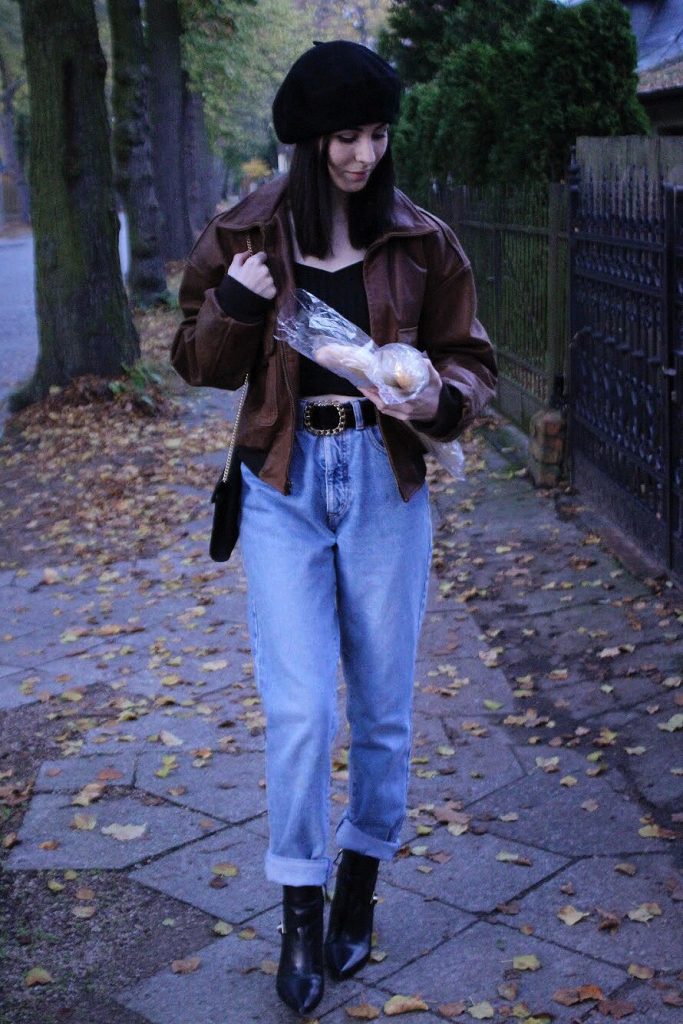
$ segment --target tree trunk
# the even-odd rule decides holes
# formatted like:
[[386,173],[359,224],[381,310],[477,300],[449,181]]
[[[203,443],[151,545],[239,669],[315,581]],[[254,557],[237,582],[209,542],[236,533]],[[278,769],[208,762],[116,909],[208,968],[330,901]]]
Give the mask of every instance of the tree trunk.
[[104,98],[105,62],[100,46],[92,0],[21,0],[21,11],[31,112],[30,151],[30,177],[36,260],[36,300],[39,325],[40,349],[34,377],[11,401],[14,409],[44,395],[51,385],[63,385],[86,372],[106,377],[120,374],[122,363],[133,362],[139,355],[139,342],[132,322],[121,275],[117,246],[118,226],[113,187],[107,111]]
[[184,78],[182,69],[180,40],[182,28],[177,0],[146,0],[147,34],[151,76],[150,83],[150,110],[156,191],[161,209],[161,249],[163,257],[168,260],[183,259],[191,247],[193,240],[188,209],[183,163],[184,107]]
[[201,95],[185,89],[183,150],[187,205],[191,229],[195,238],[215,212],[215,206],[220,196],[220,187],[217,181],[214,164],[208,141]]
[[133,304],[147,306],[163,298],[167,292],[165,274],[159,243],[159,209],[154,186],[151,142],[147,102],[148,88],[148,74],[139,0],[107,0],[112,39],[113,79],[113,111],[114,115],[113,146],[115,162],[115,182],[123,201],[128,221],[131,255],[128,283],[130,298]]
[[5,155],[6,169],[13,180],[19,198],[21,222],[25,224],[30,224],[30,206],[29,191],[23,167],[17,152],[14,113],[14,95],[22,83],[19,79],[12,82],[3,54],[0,50],[0,140]]

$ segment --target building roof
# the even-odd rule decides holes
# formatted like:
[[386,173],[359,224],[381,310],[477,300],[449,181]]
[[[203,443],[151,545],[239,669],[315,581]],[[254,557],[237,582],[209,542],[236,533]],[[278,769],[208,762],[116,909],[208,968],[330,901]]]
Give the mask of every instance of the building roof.
[[[671,64],[683,59],[683,3],[679,0],[622,0],[623,5],[630,11],[632,29],[636,38],[638,58],[637,69],[639,76],[656,68]],[[585,0],[563,0],[567,5],[573,6]]]
[[639,95],[666,90],[683,87],[683,56],[659,67],[644,71],[639,76],[638,91]]

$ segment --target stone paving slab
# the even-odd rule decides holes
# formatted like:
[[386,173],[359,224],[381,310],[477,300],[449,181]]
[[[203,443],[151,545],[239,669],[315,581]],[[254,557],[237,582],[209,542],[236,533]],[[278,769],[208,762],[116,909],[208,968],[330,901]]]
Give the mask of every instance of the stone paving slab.
[[[165,749],[157,752],[141,754],[138,759],[136,773],[136,784],[138,788],[157,794],[180,805],[199,811],[232,824],[249,819],[264,812],[266,807],[265,787],[260,785],[265,769],[263,754],[259,752],[235,754],[217,752],[203,767],[193,767],[194,756],[182,748]],[[163,755],[175,755],[177,764],[164,779],[154,774],[163,767]],[[184,792],[176,792],[180,787]]]
[[[184,746],[190,749],[208,747],[217,747],[222,734],[232,731],[218,729],[215,723],[191,708],[172,707],[161,711],[152,711],[135,720],[119,722],[114,720],[95,727],[86,734],[82,753],[99,753],[120,750],[123,743],[149,744],[149,736],[159,736],[162,730],[168,731],[182,741]],[[170,753],[175,748],[166,748],[159,742],[158,746],[159,752]],[[132,741],[123,737],[133,737]]]
[[[267,844],[252,831],[246,835],[242,828],[234,827],[177,850],[132,873],[131,878],[234,924],[247,921],[278,903],[281,897],[281,888],[264,880],[263,861]],[[234,865],[239,873],[235,876],[222,879],[212,871],[214,866],[223,863]]]
[[[383,981],[382,988],[398,994],[420,994],[430,1007],[445,1003],[463,1000],[471,1004],[487,1000],[498,1010],[524,1002],[533,1014],[552,1012],[553,1022],[571,1024],[576,1014],[576,1007],[565,1007],[553,1001],[552,996],[557,989],[593,983],[600,985],[606,994],[618,987],[627,977],[625,972],[584,955],[569,952],[532,936],[524,935],[512,928],[480,922],[465,930],[433,952],[409,965]],[[540,969],[519,971],[513,969],[513,957],[534,954],[540,962]],[[517,993],[514,999],[506,1000],[497,993],[498,986],[506,982],[516,982]]]
[[566,708],[577,723],[608,713],[616,709],[627,709],[634,708],[644,701],[653,702],[661,697],[662,689],[659,676],[636,675],[628,677],[611,677],[603,681],[600,677],[583,679],[571,678],[565,681],[556,681],[541,677],[538,681],[539,688],[543,693],[553,697],[553,704],[559,709]]
[[[574,775],[578,780],[575,786],[562,785],[560,779],[565,776],[568,752],[547,748],[519,749],[520,756],[556,757],[561,752],[561,770],[551,774],[538,770],[468,807],[468,811],[479,820],[484,820],[488,830],[509,840],[525,841],[535,846],[567,855],[620,854],[652,851],[653,840],[641,837],[638,833],[643,823],[643,810],[622,792],[627,784],[615,769],[595,778]],[[499,816],[512,812],[518,813],[518,820],[501,821]],[[581,806],[585,801],[595,801],[596,807],[590,802],[588,809]]]
[[106,755],[97,755],[65,758],[60,760],[46,761],[41,765],[34,787],[34,792],[61,792],[76,793],[88,783],[99,781],[97,776],[102,772],[114,771],[119,774],[118,778],[105,780],[106,785],[132,786],[135,772],[135,754],[131,751]]
[[[460,725],[476,719],[460,719],[453,717],[443,720],[446,736],[444,750],[454,752],[445,756],[432,755],[427,764],[413,765],[410,783],[413,798],[422,801],[451,799],[470,804],[523,777],[524,773],[520,765],[513,746],[503,730],[490,725],[482,715],[475,720],[488,731],[485,737],[470,736]],[[438,773],[430,778],[432,772]]]
[[[384,978],[396,972],[398,968],[425,955],[472,924],[477,918],[440,901],[432,896],[427,897],[405,890],[398,890],[384,881],[385,865],[381,865],[376,892],[378,899],[373,922],[373,949],[384,957],[380,962],[371,961],[354,977],[355,981],[368,986],[381,985]],[[250,920],[260,935],[277,937],[277,927],[281,920],[280,904],[275,908]],[[330,884],[330,899],[333,895],[334,881],[332,877]],[[325,913],[329,917],[329,905]]]
[[[662,807],[670,805],[674,809],[679,809],[683,804],[683,775],[672,775],[672,769],[683,770],[683,748],[679,731],[670,731],[659,727],[669,723],[675,714],[680,714],[680,708],[672,694],[661,693],[661,687],[656,699],[631,709],[630,717],[623,723],[619,732],[619,741],[623,749],[639,750],[645,748],[644,752],[631,755],[628,762],[628,771],[643,798],[653,805]],[[658,712],[650,714],[647,708],[658,707]]]
[[[425,659],[444,661],[453,661],[468,657],[476,657],[481,644],[479,638],[480,631],[476,623],[465,610],[465,606],[461,604],[459,612],[455,609],[427,611],[423,624],[418,649],[418,661]],[[433,598],[438,606],[438,591],[433,591]]]
[[[260,970],[262,961],[277,959],[276,945],[259,940],[243,941],[232,934],[199,950],[188,950],[188,955],[200,956],[202,966],[191,974],[181,975],[165,970],[116,997],[119,1002],[140,1014],[152,1024],[242,1024],[264,1024],[291,1024],[298,1017],[278,999],[275,989],[275,978]],[[316,1017],[321,1017],[348,1000],[359,1001],[362,987],[352,980],[340,985],[327,984],[323,999],[316,1011]]]
[[[453,656],[446,659],[417,661],[416,678],[420,695],[419,704],[421,712],[439,716],[451,713],[487,714],[490,710],[484,702],[492,701],[499,705],[501,710],[510,711],[515,705],[512,689],[505,674],[499,669],[486,667],[478,654],[473,658],[461,658]],[[489,651],[489,645],[480,641],[478,649],[485,652]]]
[[[519,922],[533,920],[535,935],[626,968],[632,963],[651,967],[659,971],[680,970],[683,963],[683,907],[671,900],[671,887],[683,884],[683,878],[670,854],[634,855],[629,861],[636,869],[636,875],[630,876],[614,870],[622,862],[617,858],[592,857],[568,866],[547,882],[541,884],[520,901]],[[645,923],[628,919],[628,914],[644,904],[656,904],[666,915],[654,915]],[[568,905],[591,915],[569,927],[557,917],[557,912]],[[618,915],[620,923],[616,931],[600,930],[602,919],[596,908]],[[571,886],[573,892],[563,892],[561,886]]]
[[[120,869],[140,862],[147,858],[199,838],[220,827],[197,813],[167,804],[152,806],[130,797],[100,801],[86,808],[71,805],[67,795],[39,793],[34,796],[19,831],[19,844],[11,850],[5,863],[8,870],[73,868],[78,869]],[[143,837],[129,841],[120,841],[111,836],[102,834],[101,829],[114,824],[148,825]],[[82,830],[69,826],[76,814],[96,817],[96,826],[91,830]],[[58,841],[57,849],[41,849],[39,844],[54,840]]]
[[[357,1007],[362,1004],[370,1004],[381,1011],[384,1005],[390,997],[390,994],[379,989],[365,987],[341,1006],[329,1012],[318,1013],[318,1018],[325,1024],[350,1024],[352,1019],[347,1012],[347,1008]],[[444,1017],[430,1012],[419,1011],[400,1014],[398,1019],[403,1024],[443,1024]],[[333,991],[337,988],[345,992],[349,983],[345,982],[337,984],[331,981],[328,987]],[[386,1021],[391,1019],[381,1015],[377,1019],[381,1021]]]
[[54,628],[46,623],[42,627],[11,640],[4,640],[2,647],[2,664],[28,669],[41,668],[67,654],[72,656],[90,650],[104,642],[102,637],[90,636],[79,637],[73,644],[64,643],[61,638],[68,631],[68,627],[61,624]]
[[41,694],[48,696],[60,693],[63,689],[62,685],[53,680],[49,681],[42,673],[15,667],[0,666],[0,711],[10,711],[23,706],[37,702]]
[[[635,981],[626,984],[613,994],[613,998],[625,1001],[633,1006],[633,1014],[622,1019],[640,1024],[679,1024],[683,994],[680,982],[673,979],[667,984],[666,979],[658,978],[653,982],[646,983]],[[598,1010],[589,1010],[587,1014],[579,1017],[581,1024],[604,1024],[608,1018]],[[663,996],[667,993],[678,993],[679,1001],[677,1006],[667,1005],[663,1002]]]
[[[399,888],[408,889],[427,897],[436,893],[441,901],[466,911],[475,912],[490,912],[500,903],[507,903],[566,865],[566,858],[530,847],[518,841],[504,840],[492,834],[476,835],[469,833],[454,837],[444,828],[440,828],[419,843],[428,849],[424,856],[412,856],[396,859],[382,870],[387,882]],[[496,859],[499,853],[512,853],[530,861],[531,865],[525,866]],[[443,864],[434,859],[436,855],[449,857]],[[430,873],[424,873],[424,868],[431,868]]]
[[82,687],[102,683],[111,684],[133,673],[136,665],[140,663],[140,655],[131,641],[130,651],[123,650],[115,651],[111,645],[100,644],[87,653],[71,657],[63,657],[43,663],[39,668],[48,683],[55,680],[65,687]]

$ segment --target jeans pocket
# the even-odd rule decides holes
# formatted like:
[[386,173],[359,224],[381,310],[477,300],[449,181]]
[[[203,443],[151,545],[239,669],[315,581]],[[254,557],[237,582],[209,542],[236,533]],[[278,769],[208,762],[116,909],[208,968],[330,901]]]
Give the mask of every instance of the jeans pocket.
[[365,430],[372,446],[381,453],[386,455],[387,452],[380,426],[377,424],[365,428]]

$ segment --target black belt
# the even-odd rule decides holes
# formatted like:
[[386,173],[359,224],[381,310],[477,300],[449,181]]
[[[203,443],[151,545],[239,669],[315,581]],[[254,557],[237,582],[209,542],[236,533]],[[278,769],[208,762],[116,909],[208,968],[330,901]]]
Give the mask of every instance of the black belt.
[[338,434],[347,429],[360,429],[377,423],[377,411],[375,405],[366,398],[355,404],[360,405],[360,416],[357,420],[354,403],[340,403],[336,402],[326,403],[304,402],[301,418],[301,426],[309,432],[315,435],[322,436]]

